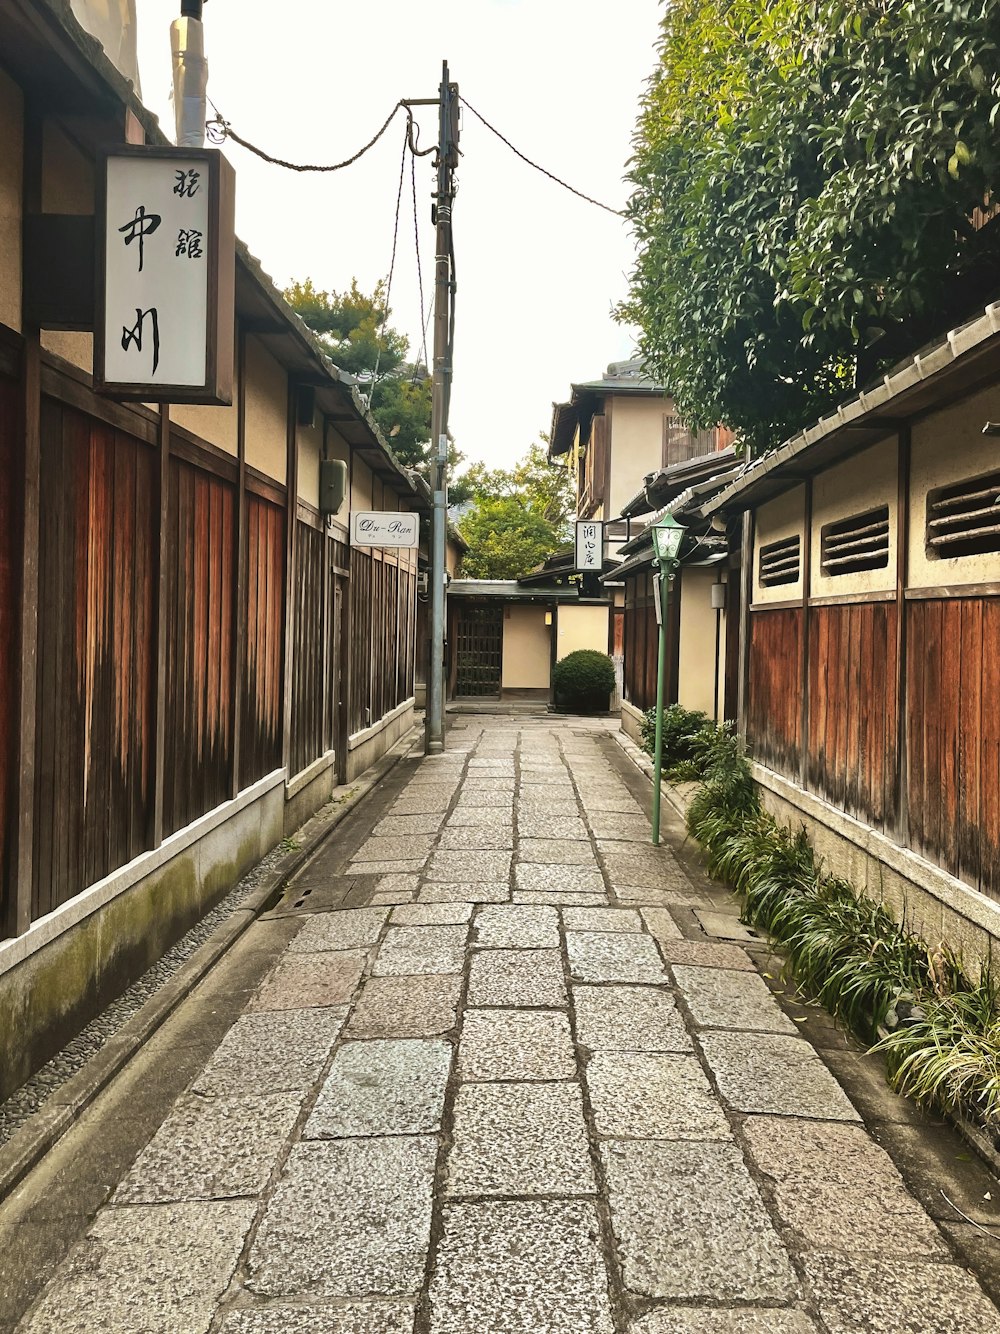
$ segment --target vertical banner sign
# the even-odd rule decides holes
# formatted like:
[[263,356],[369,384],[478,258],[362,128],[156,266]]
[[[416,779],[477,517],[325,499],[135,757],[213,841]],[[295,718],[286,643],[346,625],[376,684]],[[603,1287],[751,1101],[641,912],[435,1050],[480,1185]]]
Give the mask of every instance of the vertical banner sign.
[[235,285],[234,172],[218,150],[119,148],[105,155],[98,251],[99,272],[96,365],[99,392],[122,399],[231,405],[233,393]]
[[578,572],[595,572],[600,573],[603,567],[603,523],[592,521],[577,521],[575,531],[575,567]]

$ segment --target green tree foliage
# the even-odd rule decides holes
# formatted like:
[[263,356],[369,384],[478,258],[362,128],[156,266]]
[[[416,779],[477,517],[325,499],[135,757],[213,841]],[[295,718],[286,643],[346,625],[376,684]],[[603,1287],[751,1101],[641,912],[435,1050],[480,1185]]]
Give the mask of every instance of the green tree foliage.
[[458,526],[470,549],[463,559],[463,573],[472,578],[511,579],[525,574],[555,552],[568,536],[568,520],[574,504],[572,481],[566,469],[549,466],[544,446],[536,444],[510,469],[487,469],[482,463],[471,466],[459,481],[470,497],[472,508],[462,518]]
[[401,463],[408,467],[424,468],[430,439],[432,382],[425,366],[406,362],[409,349],[407,338],[389,326],[384,284],[380,283],[371,297],[361,292],[355,279],[345,293],[319,291],[309,278],[286,289],[285,298],[319,339],[333,362],[341,369],[358,377],[365,392],[377,365],[379,375],[372,394],[371,412]]
[[992,0],[673,0],[663,19],[659,61],[642,103],[630,176],[634,189],[630,209],[639,249],[629,297],[619,314],[641,328],[641,350],[652,373],[669,385],[686,420],[701,428],[722,421],[738,430],[751,450],[770,447],[826,411],[856,380],[879,371],[974,307],[1000,278],[996,225],[975,229],[972,215],[990,202],[1000,174],[1000,71],[1000,7]]

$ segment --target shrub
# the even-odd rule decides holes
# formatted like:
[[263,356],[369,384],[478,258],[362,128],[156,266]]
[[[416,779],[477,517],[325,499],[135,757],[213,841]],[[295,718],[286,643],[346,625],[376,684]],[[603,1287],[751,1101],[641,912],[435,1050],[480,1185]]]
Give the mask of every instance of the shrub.
[[[688,710],[677,704],[673,704],[663,711],[663,766],[668,775],[682,781],[700,777],[693,764],[694,758],[693,741],[703,729],[715,727],[704,712]],[[642,746],[650,754],[654,753],[656,718],[655,707],[645,711],[640,729]],[[679,771],[681,766],[685,766],[684,772]]]
[[571,653],[556,663],[552,673],[552,682],[557,706],[576,711],[588,711],[607,708],[608,699],[615,686],[614,666],[610,657],[595,650],[582,649]]

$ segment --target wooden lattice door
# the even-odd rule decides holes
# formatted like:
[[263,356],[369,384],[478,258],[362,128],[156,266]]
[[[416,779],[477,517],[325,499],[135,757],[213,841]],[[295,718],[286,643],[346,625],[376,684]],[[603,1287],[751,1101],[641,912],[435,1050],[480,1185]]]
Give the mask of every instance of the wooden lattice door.
[[501,688],[503,621],[503,609],[499,606],[463,606],[458,611],[455,633],[456,677],[455,697],[499,697]]

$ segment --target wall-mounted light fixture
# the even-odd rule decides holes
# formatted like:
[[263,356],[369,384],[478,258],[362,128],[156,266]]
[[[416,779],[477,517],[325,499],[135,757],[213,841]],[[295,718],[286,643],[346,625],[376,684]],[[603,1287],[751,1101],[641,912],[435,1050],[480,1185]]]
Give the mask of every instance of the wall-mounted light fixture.
[[982,434],[989,436],[1000,436],[1000,422],[995,422],[987,421],[982,428]]
[[551,610],[545,612],[544,622],[547,627],[551,627],[553,620],[553,616]]
[[711,608],[718,611],[724,610],[726,606],[726,593],[727,585],[720,581],[716,581],[711,586]]

